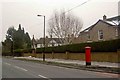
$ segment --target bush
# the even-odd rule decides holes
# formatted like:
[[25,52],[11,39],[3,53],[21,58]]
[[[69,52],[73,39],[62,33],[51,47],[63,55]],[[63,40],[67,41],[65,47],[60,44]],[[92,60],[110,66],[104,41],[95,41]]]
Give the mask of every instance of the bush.
[[92,47],[92,51],[95,52],[116,52],[119,47],[120,49],[120,46],[117,45],[120,44],[119,40],[120,42],[120,39],[116,40],[106,41],[97,42],[94,42],[89,45]]
[[23,48],[22,53],[32,53],[32,49],[24,49]]
[[58,53],[65,53],[67,50],[67,45],[62,45],[64,46],[53,47],[53,52]]
[[[58,53],[65,53],[67,51],[75,53],[84,53],[85,52],[85,48],[86,46],[90,46],[91,47],[91,51],[94,52],[116,52],[119,48],[120,50],[120,44],[119,46],[120,42],[120,39],[115,39],[117,40],[103,41],[97,42],[87,43],[83,43],[75,44],[65,45],[53,47],[46,47],[44,51],[44,48],[38,48],[36,49],[36,53],[43,53],[41,52],[49,53],[53,52]],[[14,54],[20,56],[18,55],[22,55],[22,53],[32,53],[32,49],[16,49],[18,50],[14,50]],[[4,55],[11,55],[11,53],[9,52],[4,52]]]
[[14,56],[22,56],[23,50],[24,49],[17,49],[12,52],[14,52]]
[[120,39],[116,39],[116,40],[105,41],[95,42],[89,43],[85,43],[73,44],[60,46],[54,47],[47,47],[46,46],[45,51],[44,50],[44,48],[40,48],[36,49],[36,52],[39,53],[43,52],[43,51],[49,53],[50,52],[51,53],[53,51],[57,53],[63,53],[67,51],[76,53],[80,52],[78,53],[84,53],[85,52],[85,48],[86,46],[90,46],[93,53],[94,52],[116,52],[118,48],[119,50],[120,46],[120,45],[117,44],[120,44]]
[[44,48],[37,48],[36,51],[36,53],[40,53],[44,52]]
[[2,56],[12,56],[12,53],[9,51],[2,51]]

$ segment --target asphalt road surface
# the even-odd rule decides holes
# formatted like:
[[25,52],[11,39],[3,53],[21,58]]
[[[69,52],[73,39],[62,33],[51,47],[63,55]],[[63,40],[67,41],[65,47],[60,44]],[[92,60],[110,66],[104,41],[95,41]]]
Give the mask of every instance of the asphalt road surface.
[[53,78],[117,78],[118,76],[117,74],[107,73],[97,72],[82,70],[68,68],[56,66],[51,65],[47,65],[38,63],[23,61],[10,59],[4,58],[2,60],[2,78],[42,78],[50,80]]

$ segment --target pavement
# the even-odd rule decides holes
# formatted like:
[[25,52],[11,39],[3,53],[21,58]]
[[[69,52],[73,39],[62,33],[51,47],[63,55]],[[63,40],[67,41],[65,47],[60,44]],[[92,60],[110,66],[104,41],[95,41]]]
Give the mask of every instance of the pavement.
[[[62,63],[69,64],[83,65],[86,65],[86,62],[84,61],[77,60],[73,60],[59,59],[54,59],[46,58],[45,61],[52,62]],[[120,64],[120,63],[116,63],[106,62],[99,62],[91,61],[91,65],[94,66],[106,67],[110,67],[119,68]],[[30,57],[14,57],[16,60],[16,58],[19,59],[23,59],[36,60],[43,61],[43,59],[41,58],[37,58],[29,56]]]

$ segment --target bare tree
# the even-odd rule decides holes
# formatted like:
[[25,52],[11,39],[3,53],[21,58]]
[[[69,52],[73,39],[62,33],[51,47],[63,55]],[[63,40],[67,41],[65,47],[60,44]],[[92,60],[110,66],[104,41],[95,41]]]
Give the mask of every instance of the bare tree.
[[66,13],[63,11],[59,12],[61,13],[57,12],[54,12],[53,16],[51,18],[53,19],[49,20],[48,24],[49,26],[48,32],[50,36],[53,35],[55,37],[59,38],[60,41],[65,44],[69,44],[71,41],[71,40],[70,36],[73,35],[75,36],[73,37],[77,37],[78,36],[80,31],[82,27],[82,21],[77,17],[70,13]]

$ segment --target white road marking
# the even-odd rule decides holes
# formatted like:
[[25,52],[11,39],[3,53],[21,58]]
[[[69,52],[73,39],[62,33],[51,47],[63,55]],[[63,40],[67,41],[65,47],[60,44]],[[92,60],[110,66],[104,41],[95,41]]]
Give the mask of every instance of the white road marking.
[[6,63],[4,64],[10,65],[12,64]]
[[47,77],[41,75],[37,75],[43,78],[46,78],[47,80]]
[[14,66],[15,68],[20,69],[24,71],[29,71],[25,69],[17,66]]
[[39,75],[37,76],[50,80],[52,80],[42,75]]

